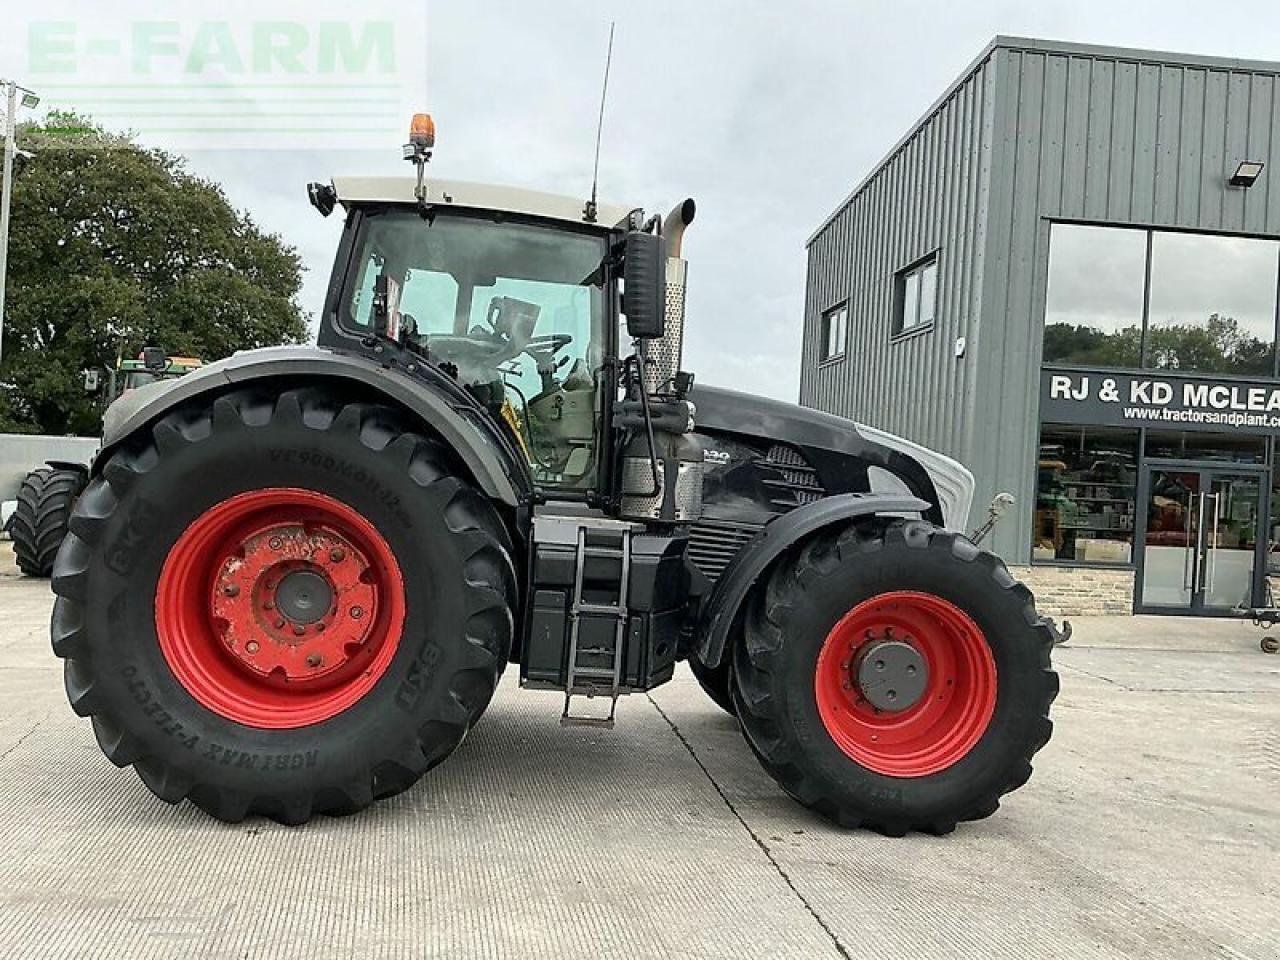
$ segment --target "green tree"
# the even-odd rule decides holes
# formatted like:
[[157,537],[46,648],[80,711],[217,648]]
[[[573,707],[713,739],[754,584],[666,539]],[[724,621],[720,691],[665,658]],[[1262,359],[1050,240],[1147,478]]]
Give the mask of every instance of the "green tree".
[[[1148,367],[1189,372],[1271,375],[1272,344],[1250,335],[1235,318],[1214,312],[1202,323],[1150,323],[1147,336]],[[1044,335],[1044,361],[1106,367],[1138,367],[1140,363],[1141,328],[1133,325],[1111,333],[1093,327],[1060,323],[1046,324]]]
[[108,367],[150,343],[163,347],[171,354],[217,359],[240,349],[300,341],[306,334],[306,321],[296,301],[301,282],[300,257],[276,235],[264,233],[246,213],[234,210],[220,187],[187,171],[183,160],[70,115],[58,114],[19,129],[22,146],[36,154],[15,173],[3,363],[0,369],[0,431],[96,434],[101,410],[82,390],[81,370]]
[[1214,312],[1209,315],[1205,324],[1150,324],[1148,335],[1148,350],[1150,365],[1157,368],[1190,372],[1210,372],[1270,375],[1272,345],[1268,342],[1260,340],[1241,328],[1237,319]]
[[1134,325],[1109,333],[1095,327],[1058,322],[1046,324],[1044,336],[1044,361],[1108,367],[1137,367],[1140,361],[1141,327]]

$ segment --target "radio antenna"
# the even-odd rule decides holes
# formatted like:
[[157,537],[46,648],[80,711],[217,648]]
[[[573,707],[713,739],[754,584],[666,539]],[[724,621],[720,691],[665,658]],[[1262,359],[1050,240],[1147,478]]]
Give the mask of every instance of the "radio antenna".
[[593,178],[590,198],[584,209],[584,219],[589,222],[596,222],[598,210],[597,198],[599,165],[603,125],[616,21],[611,21],[598,119],[593,170]]

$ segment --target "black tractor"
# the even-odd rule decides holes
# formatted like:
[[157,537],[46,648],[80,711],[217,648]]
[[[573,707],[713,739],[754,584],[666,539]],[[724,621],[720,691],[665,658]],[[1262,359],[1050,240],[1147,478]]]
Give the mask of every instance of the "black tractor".
[[732,714],[767,772],[796,800],[838,823],[899,835],[911,829],[940,833],[987,815],[1031,774],[1030,758],[1050,737],[1049,708],[1059,686],[1049,660],[1054,636],[1026,588],[964,535],[974,483],[962,465],[907,441],[812,410],[699,384],[680,367],[686,263],[679,252],[695,206],[686,200],[664,219],[593,201],[427,178],[434,129],[418,119],[406,152],[417,178],[342,179],[308,188],[314,207],[347,213],[315,346],[243,352],[158,388],[127,394],[107,411],[104,441],[56,562],[52,635],[74,711],[91,719],[101,749],[168,803],[186,799],[225,822],[257,814],[295,825],[318,813],[345,814],[407,789],[455,749],[485,709],[507,664],[516,664],[521,687],[563,691],[562,724],[612,726],[617,698],[668,682],[683,659],[714,701]]

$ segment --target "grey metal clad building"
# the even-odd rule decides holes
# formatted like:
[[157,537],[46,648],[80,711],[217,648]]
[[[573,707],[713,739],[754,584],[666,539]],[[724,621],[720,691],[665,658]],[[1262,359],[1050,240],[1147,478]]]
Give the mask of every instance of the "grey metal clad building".
[[903,435],[963,460],[978,477],[973,526],[997,491],[1013,492],[1018,503],[997,528],[994,547],[1012,563],[1113,571],[1129,578],[1135,610],[1221,614],[1262,600],[1272,529],[1274,435],[1280,432],[1280,372],[1276,356],[1280,239],[1280,156],[1280,65],[998,36],[809,239],[800,401]]

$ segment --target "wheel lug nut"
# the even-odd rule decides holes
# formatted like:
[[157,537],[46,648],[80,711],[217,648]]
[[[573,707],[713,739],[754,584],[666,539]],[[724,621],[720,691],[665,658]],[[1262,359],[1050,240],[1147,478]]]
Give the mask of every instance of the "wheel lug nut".
[[274,609],[274,604],[269,600],[264,602],[263,607],[266,610],[270,610]]
[[283,540],[279,537],[272,537],[269,541],[269,547],[273,550],[279,551],[283,545]]
[[332,563],[341,563],[345,558],[345,553],[341,548],[336,548],[331,550],[329,556]]
[[361,619],[364,613],[363,608],[359,606],[353,606],[350,610],[350,616],[354,619]]
[[285,621],[282,619],[277,619],[275,622],[275,627],[278,629],[283,629],[285,625]]
[[307,665],[312,668],[317,668],[323,663],[322,659],[320,655],[313,653],[307,656],[306,661]]
[[303,636],[305,632],[305,628],[300,625],[294,625],[293,631],[296,636]]
[[250,654],[254,654],[259,651],[259,646],[257,642],[253,641],[249,641],[245,647],[246,651]]
[[237,597],[241,589],[235,584],[229,584],[224,587],[224,594],[228,597]]

